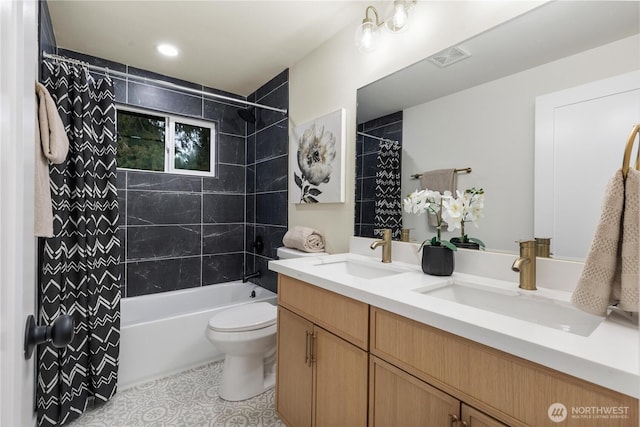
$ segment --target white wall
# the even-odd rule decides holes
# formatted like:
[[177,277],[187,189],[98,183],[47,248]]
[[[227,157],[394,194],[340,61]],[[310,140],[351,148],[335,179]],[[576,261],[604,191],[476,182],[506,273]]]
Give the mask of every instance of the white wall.
[[[402,193],[407,194],[417,188],[418,182],[409,180],[409,174],[435,169],[454,167],[473,167],[473,173],[458,175],[458,188],[481,187],[485,190],[485,217],[476,230],[472,224],[466,231],[469,236],[477,237],[484,241],[488,248],[513,252],[518,250],[514,240],[533,238],[534,190],[534,109],[536,96],[575,86],[638,69],[637,56],[628,53],[640,51],[638,36],[633,36],[619,41],[484,84],[405,110],[403,118],[403,170]],[[404,227],[413,228],[412,234],[424,238],[433,235],[433,230],[427,230],[425,218],[404,214]],[[599,203],[600,193],[593,202]]]
[[[370,54],[360,54],[355,47],[353,38],[358,22],[354,22],[352,28],[346,28],[302,60],[290,68],[289,83],[290,139],[291,132],[295,126],[341,108],[345,108],[347,113],[346,166],[346,202],[342,204],[300,205],[289,204],[289,226],[302,225],[314,227],[325,235],[327,242],[327,250],[332,253],[348,251],[348,241],[354,230],[356,96],[358,88],[414,63],[430,55],[527,11],[544,2],[483,1],[463,2],[441,2],[419,1],[412,12],[409,30],[400,34],[387,34],[378,50]],[[363,16],[367,3],[362,3]]]
[[0,195],[0,290],[0,426],[25,427],[35,425],[33,409],[34,375],[34,357],[25,362],[22,347],[26,316],[35,312],[35,270],[34,203],[35,87],[37,64],[37,0],[0,0],[0,24],[2,31],[0,42]]

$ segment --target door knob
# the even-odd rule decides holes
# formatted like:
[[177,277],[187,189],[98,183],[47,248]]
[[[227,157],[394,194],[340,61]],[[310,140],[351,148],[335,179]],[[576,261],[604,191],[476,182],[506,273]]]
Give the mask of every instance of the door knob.
[[51,341],[54,347],[59,348],[64,348],[72,341],[74,334],[74,323],[73,318],[69,315],[61,315],[51,325],[37,326],[33,315],[29,315],[26,323],[24,345],[24,351],[25,359],[29,359],[33,353],[35,346],[39,344]]

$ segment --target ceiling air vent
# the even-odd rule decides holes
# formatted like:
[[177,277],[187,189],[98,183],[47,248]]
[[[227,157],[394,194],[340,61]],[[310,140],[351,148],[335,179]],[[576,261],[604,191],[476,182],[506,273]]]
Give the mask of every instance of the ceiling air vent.
[[467,58],[472,55],[459,46],[446,49],[431,56],[428,59],[435,64],[440,67],[446,67]]

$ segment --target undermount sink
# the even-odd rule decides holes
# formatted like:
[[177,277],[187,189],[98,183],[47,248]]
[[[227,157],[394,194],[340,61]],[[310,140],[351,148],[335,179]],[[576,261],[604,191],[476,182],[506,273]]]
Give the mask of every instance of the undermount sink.
[[603,317],[595,316],[577,309],[568,302],[553,299],[538,295],[536,291],[522,292],[517,289],[504,289],[457,279],[453,279],[415,291],[425,295],[446,300],[503,315],[582,336],[589,336],[600,324],[604,319]]
[[405,270],[384,266],[380,266],[365,262],[357,262],[353,260],[347,259],[346,260],[342,260],[327,262],[322,262],[313,266],[314,268],[319,270],[324,275],[343,275],[352,276],[363,279],[376,279],[406,272]]

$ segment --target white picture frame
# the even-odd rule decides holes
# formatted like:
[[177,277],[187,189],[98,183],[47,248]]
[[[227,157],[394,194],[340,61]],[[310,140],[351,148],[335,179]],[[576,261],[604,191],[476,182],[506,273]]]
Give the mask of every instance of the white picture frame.
[[345,167],[346,113],[345,109],[341,109],[294,127],[289,150],[289,202],[295,204],[336,203],[345,203]]

